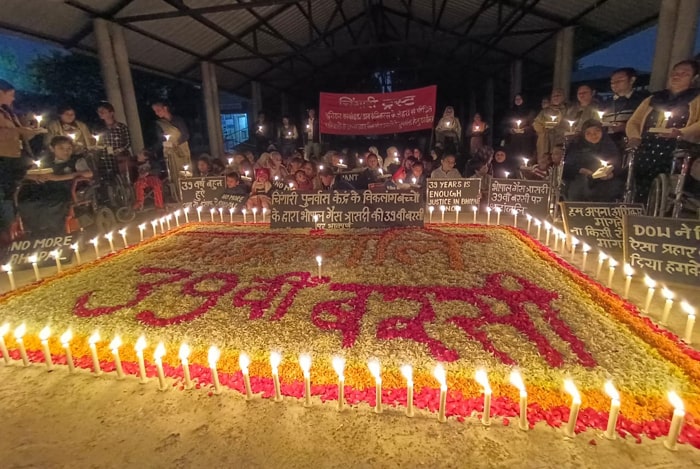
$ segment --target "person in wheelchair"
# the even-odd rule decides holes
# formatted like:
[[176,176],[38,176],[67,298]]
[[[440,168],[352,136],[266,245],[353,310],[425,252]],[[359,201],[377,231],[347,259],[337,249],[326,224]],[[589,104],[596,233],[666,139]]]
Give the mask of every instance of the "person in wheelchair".
[[72,200],[73,182],[79,178],[90,179],[94,176],[85,158],[74,155],[73,141],[70,137],[58,135],[52,138],[49,147],[51,152],[48,162],[41,167],[52,168],[52,173],[34,174],[27,174],[24,180],[33,182],[18,194],[18,211],[23,223],[25,231],[31,232],[33,236],[42,235],[50,236],[63,233],[65,228],[65,222]]
[[562,179],[566,185],[566,198],[570,201],[608,202],[613,202],[622,196],[624,188],[624,181],[621,177],[621,160],[618,148],[609,136],[603,132],[603,126],[597,119],[589,119],[582,124],[582,135],[578,136],[568,149],[564,164]]

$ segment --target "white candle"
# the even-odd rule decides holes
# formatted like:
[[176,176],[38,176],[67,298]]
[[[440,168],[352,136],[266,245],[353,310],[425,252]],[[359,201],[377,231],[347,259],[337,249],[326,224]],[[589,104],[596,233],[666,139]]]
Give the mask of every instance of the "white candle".
[[605,114],[605,112],[603,111],[598,111],[599,119],[602,121]]
[[614,276],[615,269],[618,264],[616,260],[610,257],[609,262],[609,271],[607,283],[608,288],[612,288],[612,283]]
[[572,404],[571,404],[569,417],[565,431],[565,436],[572,438],[575,437],[575,427],[581,403],[581,398],[579,392],[571,379],[565,379],[564,384],[566,392],[570,394],[572,398]]
[[265,207],[263,207],[262,212],[262,218],[263,216],[262,222],[264,223],[266,222],[266,218],[267,208]]
[[684,341],[688,344],[692,344],[692,335],[695,322],[696,318],[695,313],[695,309],[688,302],[684,301],[681,304],[682,310],[688,315],[684,335]]
[[490,225],[491,207],[487,207],[486,209],[487,215],[487,225]]
[[401,372],[404,377],[406,381],[407,390],[406,413],[408,417],[414,417],[414,391],[413,374],[413,370],[411,365],[406,364],[401,367]]
[[32,264],[32,266],[34,273],[35,279],[37,282],[41,280],[40,271],[39,273],[38,264],[38,257],[35,253],[34,255],[28,256],[27,260]]
[[165,216],[164,219],[166,223],[168,231],[169,229],[170,231],[172,227],[171,224],[172,216],[173,215],[169,214]]
[[63,347],[65,351],[67,365],[70,373],[74,373],[74,364],[72,355],[70,347],[70,342],[72,339],[72,332],[69,328],[61,335],[60,340]]
[[611,399],[611,406],[606,430],[604,434],[605,438],[612,440],[616,438],[616,429],[620,406],[620,397],[618,392],[611,381],[607,381],[604,388],[605,392]]
[[526,167],[527,167],[529,160],[528,158],[523,158],[525,168]]
[[473,223],[476,224],[477,220],[478,207],[476,206],[472,206],[473,216]]
[[478,369],[475,374],[475,378],[476,382],[482,386],[484,394],[484,409],[482,419],[482,423],[485,427],[490,425],[490,416],[491,398],[492,392],[486,371],[482,369]]
[[672,308],[674,295],[672,291],[664,287],[662,290],[662,294],[666,300],[660,322],[663,326],[667,323],[668,317]]
[[318,267],[318,278],[320,279],[322,276],[322,257],[319,255],[316,256],[316,260]]
[[530,214],[526,214],[527,224],[527,233],[530,234],[531,229],[532,217]]
[[538,242],[540,240],[541,232],[541,226],[542,224],[540,220],[539,219],[535,219],[535,224],[537,228],[537,238]]
[[211,208],[210,211],[210,221],[213,222],[215,221],[214,216],[214,215],[216,211],[214,208]]
[[169,141],[171,137],[170,135],[166,134],[165,133],[164,137],[167,143],[168,141],[169,143]]
[[54,258],[58,274],[62,272],[61,257],[62,252],[59,250],[54,250],[50,252],[50,255]]
[[583,257],[581,269],[582,272],[585,272],[586,268],[588,254],[591,249],[590,245],[584,243],[583,247],[582,248],[583,253]]
[[2,270],[6,272],[7,273],[11,291],[16,289],[16,286],[11,264],[9,263],[2,266]]
[[568,121],[568,122],[570,126],[570,132],[573,132],[573,127],[575,123],[575,121],[571,120]]
[[143,352],[147,345],[146,340],[144,336],[140,336],[137,340],[135,345],[135,349],[137,356],[139,368],[140,381],[141,385],[147,383],[147,379],[145,367],[144,358]]
[[220,221],[222,224],[224,221],[223,212],[223,208],[219,207],[218,209]]
[[545,240],[545,244],[548,248],[549,246],[550,238],[550,234],[552,227],[549,223],[550,222],[545,221],[544,223],[546,235]]
[[519,429],[525,431],[529,430],[529,426],[527,418],[527,392],[522,378],[520,374],[516,369],[510,372],[510,383],[519,390]]
[[579,240],[577,238],[573,237],[571,239],[570,245],[571,243],[571,261],[573,262],[575,259],[576,246],[579,244]]
[[100,366],[99,359],[97,351],[97,346],[95,345],[99,342],[100,338],[99,332],[95,331],[89,338],[89,346],[91,353],[93,364],[93,371],[96,376],[100,376],[102,372]]
[[175,216],[176,227],[180,227],[179,218],[181,214],[181,210],[179,209],[174,212],[173,211],[174,218]]
[[10,327],[9,323],[4,323],[0,328],[0,350],[2,353],[3,360],[6,365],[9,364],[10,360],[9,352],[8,352],[5,341],[5,336],[9,331]]
[[495,210],[495,211],[497,215],[496,224],[497,226],[500,225],[500,219],[501,211],[502,211],[500,207],[496,207]]
[[14,331],[14,338],[17,343],[20,350],[20,354],[24,367],[29,366],[29,361],[24,344],[23,339],[24,334],[25,336],[26,330],[26,326],[23,322],[21,325],[17,327]]
[[447,389],[446,376],[446,372],[442,364],[438,363],[435,368],[433,374],[435,378],[438,382],[440,386],[439,411],[438,409],[438,421],[443,423],[446,422],[446,399]]
[[344,380],[345,358],[337,356],[332,358],[332,365],[335,371],[338,376],[338,387],[337,410],[341,412],[344,408]]
[[41,115],[36,115],[35,113],[34,117],[37,122],[37,127],[40,127],[41,125],[42,119],[43,121],[43,116]]
[[158,222],[157,220],[153,220],[152,222],[151,220],[152,230],[152,236],[154,236],[157,234],[157,230]]
[[306,354],[301,354],[299,357],[299,363],[303,373],[304,385],[304,407],[311,407],[311,393],[310,374],[310,370],[312,361],[310,355]]
[[221,385],[219,379],[217,367],[217,363],[220,357],[220,350],[215,346],[210,346],[208,353],[208,361],[209,365],[212,375],[213,382],[215,390],[215,394],[221,394]]
[[95,253],[96,259],[100,257],[99,246],[99,241],[98,237],[94,237],[96,238],[92,238],[89,242],[93,245]]
[[203,221],[201,219],[202,206],[198,206],[196,210],[197,211],[198,221],[199,222]]
[[629,298],[629,292],[631,284],[632,277],[634,273],[634,270],[629,263],[625,263],[624,268],[625,280],[625,284],[623,296],[624,300]]
[[554,228],[552,231],[554,238],[554,245],[553,250],[557,251],[559,247],[559,243],[560,237],[557,229]]
[[247,211],[244,207],[244,209],[242,209],[243,218],[243,222],[246,223],[247,223]]
[[242,352],[239,355],[239,366],[241,370],[243,376],[246,395],[246,400],[252,400],[252,391],[250,381],[249,371],[249,367],[251,362],[249,357],[246,353]]
[[506,180],[509,176],[510,172],[506,171],[504,173],[505,175]]
[[118,232],[121,236],[124,248],[127,248],[128,246],[127,235],[126,237],[127,229],[125,228],[123,228],[118,231]]
[[455,223],[458,224],[459,222],[459,214],[461,210],[461,208],[460,206],[456,206],[454,207],[455,213]]
[[674,408],[672,420],[667,438],[664,443],[665,447],[670,450],[675,451],[677,446],[677,440],[684,422],[685,411],[683,402],[675,391],[670,391],[668,394],[668,398]]
[[184,208],[183,211],[185,218],[185,223],[189,223],[189,217],[190,207],[188,206]]
[[603,253],[604,252],[599,252],[598,259],[598,264],[597,268],[596,277],[599,281],[600,279],[603,265],[605,261],[608,257],[607,254]]
[[159,383],[159,390],[163,391],[167,390],[162,362],[162,357],[166,354],[166,350],[163,342],[159,342],[155,350],[153,355],[154,361],[156,365]]
[[40,331],[39,336],[41,343],[46,366],[48,371],[53,371],[53,364],[49,345],[48,340],[50,336],[50,330],[49,326],[46,326]]
[[112,352],[114,358],[115,364],[115,368],[117,376],[117,379],[124,379],[124,374],[120,357],[119,352],[119,348],[122,344],[122,341],[119,335],[118,335],[110,342],[109,347]]
[[517,228],[518,225],[517,220],[518,212],[516,209],[512,209],[511,212],[511,213],[513,216],[513,227]]
[[371,375],[375,378],[375,404],[374,413],[382,413],[382,390],[381,367],[379,361],[375,359],[371,359],[368,363],[368,367]]
[[179,349],[178,354],[179,360],[180,358],[185,383],[184,384],[184,389],[188,390],[193,388],[193,384],[191,378],[189,366],[188,358],[191,352],[191,350],[187,343],[182,343]]
[[521,122],[522,122],[521,120],[517,120],[516,122],[517,126],[517,129],[520,129]]
[[443,205],[442,204],[439,208],[441,212],[441,223],[444,223],[444,219],[446,207]]
[[252,208],[253,218],[253,223],[257,223],[257,208],[255,207]]
[[428,207],[429,215],[429,222],[432,223],[434,208],[434,206],[430,206]]
[[665,113],[664,111],[664,116],[663,127],[665,127],[668,121],[672,116],[672,112],[666,111]]
[[230,207],[228,211],[229,211],[230,219],[230,223],[233,223],[233,218],[234,208],[232,207]]
[[140,242],[143,242],[144,238],[144,231],[146,226],[145,223],[143,223],[138,226],[140,234]]
[[280,385],[278,368],[280,364],[282,359],[281,355],[277,352],[272,351],[270,355],[270,361],[273,380],[274,390],[274,402],[281,402],[282,398],[280,389]]
[[110,247],[110,251],[111,253],[115,253],[116,251],[114,247],[113,238],[113,231],[112,233],[111,231],[104,235],[105,240],[106,239],[107,239]]
[[648,315],[649,313],[650,304],[654,295],[656,285],[656,281],[645,275],[645,284],[648,288],[644,306],[643,312]]

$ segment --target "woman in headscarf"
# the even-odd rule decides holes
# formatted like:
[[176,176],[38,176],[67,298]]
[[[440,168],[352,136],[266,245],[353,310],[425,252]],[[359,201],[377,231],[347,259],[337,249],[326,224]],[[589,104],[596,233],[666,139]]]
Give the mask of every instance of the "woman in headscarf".
[[518,162],[516,158],[508,154],[504,148],[496,148],[494,151],[491,163],[491,173],[494,178],[518,178]]
[[458,117],[456,117],[452,106],[447,106],[444,111],[442,118],[439,121],[435,129],[436,135],[436,141],[442,145],[446,152],[457,152],[462,136],[462,131],[461,124]]
[[526,107],[522,96],[519,94],[514,97],[513,105],[503,121],[502,127],[507,153],[515,157],[524,157],[530,159],[535,155],[536,147],[536,134],[532,126],[532,122],[535,116],[534,112]]
[[490,128],[487,123],[483,121],[480,114],[476,113],[470,127],[470,154],[472,155],[485,145],[485,136],[490,132]]

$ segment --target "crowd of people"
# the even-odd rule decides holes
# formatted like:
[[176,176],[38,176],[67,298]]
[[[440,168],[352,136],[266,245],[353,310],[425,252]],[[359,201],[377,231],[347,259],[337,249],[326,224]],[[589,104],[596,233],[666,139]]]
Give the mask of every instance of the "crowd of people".
[[[619,201],[625,188],[624,151],[637,148],[635,175],[637,199],[643,201],[655,176],[670,169],[670,155],[680,140],[696,144],[700,139],[700,92],[696,86],[698,63],[689,59],[674,65],[665,89],[650,95],[636,87],[636,71],[630,68],[617,69],[610,77],[611,99],[598,100],[595,88],[583,83],[577,87],[574,101],[566,102],[564,89],[553,89],[537,111],[526,106],[522,95],[516,95],[509,113],[495,130],[477,113],[464,129],[452,106],[447,106],[436,124],[431,145],[425,149],[413,145],[402,147],[324,150],[315,109],[310,109],[298,127],[289,116],[283,116],[276,125],[263,111],[257,117],[251,133],[253,146],[221,155],[192,155],[189,146],[190,133],[184,120],[172,112],[167,102],[152,103],[161,145],[154,150],[131,148],[128,126],[116,120],[113,105],[102,101],[95,109],[103,125],[92,132],[69,105],[58,109],[56,118],[42,125],[35,119],[22,119],[13,112],[14,86],[0,79],[0,197],[4,202],[0,215],[4,229],[15,218],[11,198],[21,181],[52,183],[31,191],[19,213],[29,220],[36,204],[49,199],[64,203],[58,214],[65,213],[66,185],[76,178],[92,178],[92,168],[86,163],[90,150],[99,149],[118,167],[109,169],[127,173],[134,186],[134,209],[143,209],[145,191],[152,191],[155,208],[164,208],[163,184],[166,179],[175,184],[183,176],[225,176],[227,193],[247,196],[247,207],[269,208],[271,190],[281,187],[297,190],[326,190],[380,188],[421,188],[428,178],[479,177],[545,179],[557,173],[564,182],[566,199],[577,201]],[[50,174],[28,171],[39,168],[51,168]],[[489,140],[496,138],[501,145],[489,146]],[[40,154],[26,158],[38,146]]]

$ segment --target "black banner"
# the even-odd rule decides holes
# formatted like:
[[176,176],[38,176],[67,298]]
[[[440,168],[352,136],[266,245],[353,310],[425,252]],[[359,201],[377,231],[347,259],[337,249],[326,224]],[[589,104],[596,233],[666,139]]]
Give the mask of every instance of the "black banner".
[[179,178],[179,184],[182,197],[182,202],[184,206],[203,206],[216,205],[219,201],[225,189],[225,176],[215,176],[213,177],[206,177],[184,178]]
[[427,205],[436,207],[445,206],[447,211],[454,211],[456,206],[462,207],[467,206],[478,205],[481,193],[481,178],[469,178],[467,179],[427,179]]
[[[10,264],[14,270],[21,270],[33,268],[29,258],[35,254],[37,257],[37,263],[39,267],[55,266],[56,262],[52,254],[53,251],[59,251],[61,255],[60,260],[63,264],[71,262],[74,252],[71,246],[78,242],[82,252],[88,248],[92,249],[91,245],[87,246],[80,242],[82,235],[81,233],[75,233],[45,238],[30,238],[13,241],[3,252],[1,264]],[[104,239],[100,239],[100,244],[103,250],[108,246],[108,241]],[[121,242],[119,235],[115,234],[112,242],[118,243]]]
[[642,270],[655,280],[680,283],[695,286],[699,285],[700,269],[700,224],[698,220],[662,218],[633,215],[626,215],[623,220],[624,242],[624,260],[634,268]]
[[551,192],[551,187],[547,181],[539,181],[507,179],[492,178],[489,185],[488,206],[492,209],[500,208],[505,213],[510,213],[513,209],[517,210],[519,214],[527,213],[533,216],[543,218],[549,214],[549,208]]
[[272,193],[271,228],[306,228],[329,229],[362,228],[382,228],[396,226],[423,226],[424,211],[420,193],[416,191],[373,192],[368,191],[340,191],[311,193],[307,192],[286,192],[276,191]]
[[642,204],[597,203],[591,202],[560,202],[564,226],[567,234],[601,250],[621,251],[623,247],[623,239],[622,220],[625,214],[640,215],[645,212]]
[[367,172],[364,169],[360,170],[356,170],[345,172],[340,173],[335,176],[344,180],[357,190],[364,190],[368,188],[369,181],[367,176]]

